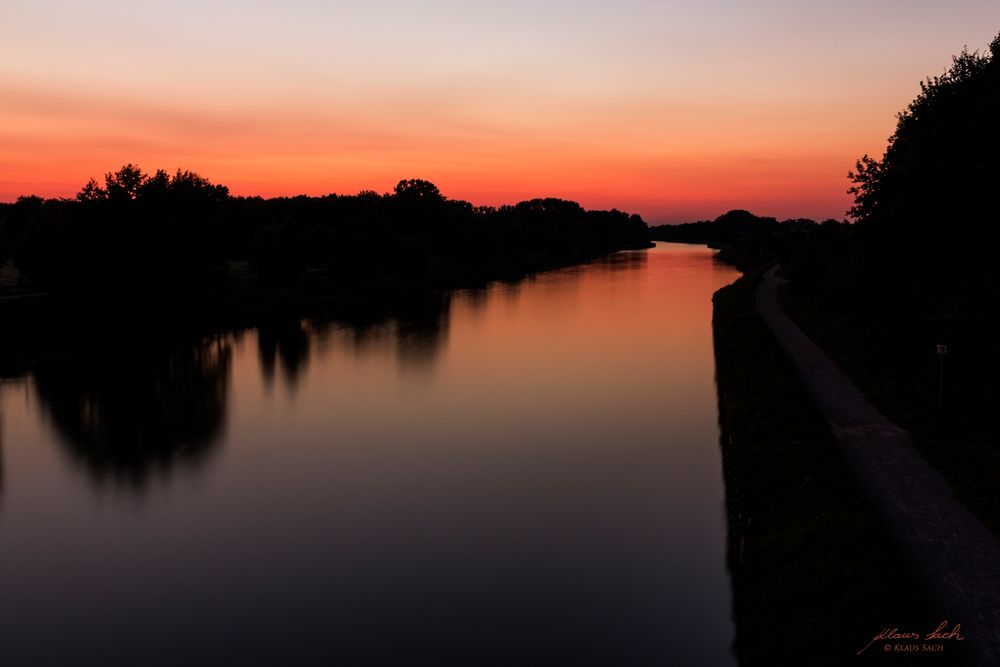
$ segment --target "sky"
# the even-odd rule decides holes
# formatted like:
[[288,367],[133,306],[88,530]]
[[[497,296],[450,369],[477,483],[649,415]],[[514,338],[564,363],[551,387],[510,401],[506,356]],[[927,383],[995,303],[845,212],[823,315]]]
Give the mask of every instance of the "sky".
[[961,48],[985,50],[1000,30],[1000,3],[995,0],[851,0],[821,3],[798,0],[508,0],[504,2],[368,0],[176,0],[171,2],[4,0],[0,6],[0,202],[23,194],[70,197],[87,181],[131,161],[147,170],[189,168],[241,195],[352,194],[364,190],[387,192],[402,178],[430,179],[449,197],[491,206],[545,195],[573,199],[590,208],[614,208],[639,213],[651,224],[711,218],[735,207],[781,217],[843,218],[850,203],[847,174],[861,154],[882,155],[899,111],[919,93],[919,81],[944,71]]

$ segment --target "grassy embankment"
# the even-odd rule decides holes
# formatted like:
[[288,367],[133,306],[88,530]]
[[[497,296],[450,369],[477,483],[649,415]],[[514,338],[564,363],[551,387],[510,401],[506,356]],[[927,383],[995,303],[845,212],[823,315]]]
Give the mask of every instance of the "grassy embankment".
[[1000,496],[996,492],[1000,474],[1000,449],[997,444],[994,410],[996,390],[983,383],[975,359],[963,358],[961,347],[945,357],[943,373],[940,360],[929,344],[921,355],[904,355],[880,342],[863,322],[854,321],[848,316],[835,317],[819,309],[808,293],[785,289],[780,293],[783,309],[838,365],[881,412],[910,433],[914,444],[929,463],[941,472],[960,500],[994,533],[1000,535]]
[[[859,657],[855,654],[883,629],[894,626],[928,633],[940,621],[925,610],[871,507],[861,495],[837,449],[828,426],[806,395],[791,365],[755,311],[754,294],[759,274],[750,274],[715,295],[714,325],[729,530],[729,563],[733,581],[737,655],[743,665],[846,665],[860,663],[913,664],[913,655],[886,653],[880,641]],[[934,655],[934,665],[950,664],[956,655]]]

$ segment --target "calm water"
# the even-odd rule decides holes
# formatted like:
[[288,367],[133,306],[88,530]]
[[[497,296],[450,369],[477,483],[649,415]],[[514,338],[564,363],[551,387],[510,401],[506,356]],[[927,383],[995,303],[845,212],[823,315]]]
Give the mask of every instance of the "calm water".
[[0,385],[0,664],[485,664],[730,665],[731,619],[711,328],[711,294],[737,276],[702,247],[662,245],[651,251],[621,253],[593,264],[454,295],[437,313],[365,329],[293,323],[168,350],[149,350],[48,371]]

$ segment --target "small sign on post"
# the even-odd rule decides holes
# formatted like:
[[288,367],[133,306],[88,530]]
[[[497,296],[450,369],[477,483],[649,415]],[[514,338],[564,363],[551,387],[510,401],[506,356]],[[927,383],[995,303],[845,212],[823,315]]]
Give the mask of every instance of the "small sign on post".
[[944,361],[948,351],[948,346],[944,344],[939,344],[935,347],[940,361],[939,366],[939,411],[943,411],[943,403]]

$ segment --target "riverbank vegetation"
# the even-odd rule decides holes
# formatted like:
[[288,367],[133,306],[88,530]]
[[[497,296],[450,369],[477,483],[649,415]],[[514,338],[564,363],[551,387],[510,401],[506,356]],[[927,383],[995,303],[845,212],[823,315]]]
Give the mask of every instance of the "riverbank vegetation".
[[226,188],[189,171],[147,173],[132,163],[86,184],[74,200],[46,200],[30,196],[0,207],[0,266],[6,266],[0,300],[5,322],[17,322],[0,334],[0,367],[23,362],[25,346],[54,350],[62,345],[51,338],[56,332],[84,328],[101,337],[101,328],[119,331],[126,325],[198,329],[319,313],[337,317],[370,318],[440,302],[442,291],[504,279],[516,279],[540,270],[587,261],[616,250],[649,246],[648,228],[639,216],[616,211],[587,211],[575,202],[552,198],[528,200],[512,206],[482,207],[445,197],[432,183],[418,179],[400,181],[392,193],[361,192],[357,195],[263,199],[231,196]]

